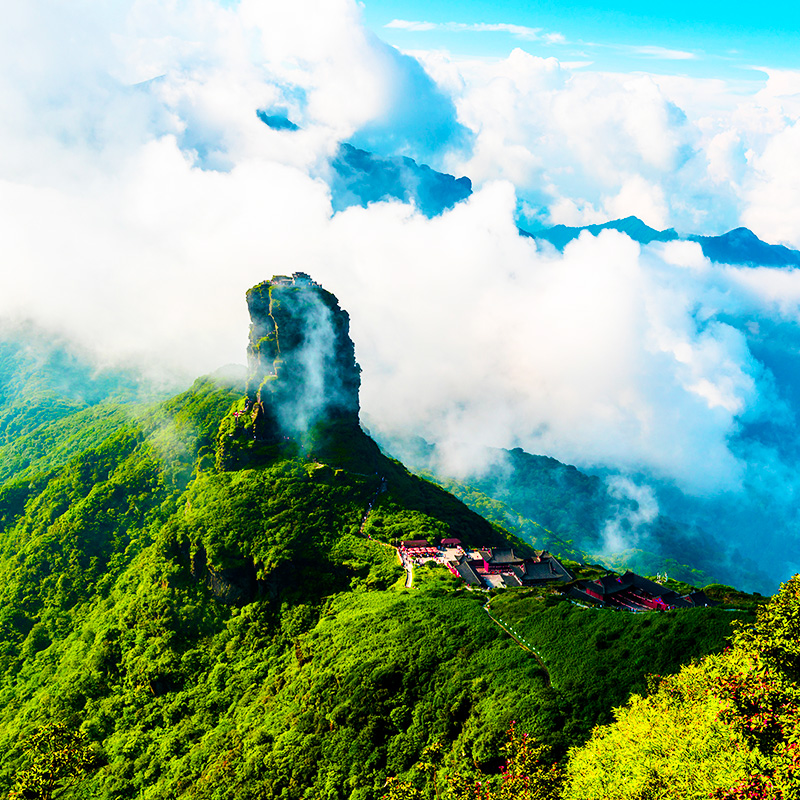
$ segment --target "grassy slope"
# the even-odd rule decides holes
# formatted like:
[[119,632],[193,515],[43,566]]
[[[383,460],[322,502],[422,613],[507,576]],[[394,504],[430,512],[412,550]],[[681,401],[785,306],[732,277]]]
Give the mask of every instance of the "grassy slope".
[[612,709],[624,703],[632,692],[647,693],[647,674],[670,674],[691,660],[723,649],[733,620],[752,620],[755,612],[708,608],[649,614],[631,614],[612,610],[583,608],[565,600],[552,605],[538,593],[513,592],[498,596],[491,603],[492,614],[509,625],[542,656],[557,692],[574,707],[573,721],[577,727],[572,736],[577,739],[587,736],[594,724],[610,722]]

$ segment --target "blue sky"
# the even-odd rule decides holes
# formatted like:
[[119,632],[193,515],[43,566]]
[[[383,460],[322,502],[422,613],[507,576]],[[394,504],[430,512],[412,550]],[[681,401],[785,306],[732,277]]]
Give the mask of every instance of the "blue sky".
[[[797,67],[800,38],[800,4],[771,4],[696,2],[689,0],[652,4],[616,0],[613,4],[579,1],[567,4],[554,2],[489,2],[482,0],[424,2],[420,0],[368,0],[363,4],[365,23],[382,39],[403,50],[445,49],[455,56],[505,56],[515,45],[538,56],[554,56],[566,62],[591,61],[594,69],[622,71],[676,72],[697,77],[747,78],[751,66],[790,68]],[[403,27],[392,23],[397,20],[430,25]],[[479,26],[509,26],[505,29],[481,30]]]

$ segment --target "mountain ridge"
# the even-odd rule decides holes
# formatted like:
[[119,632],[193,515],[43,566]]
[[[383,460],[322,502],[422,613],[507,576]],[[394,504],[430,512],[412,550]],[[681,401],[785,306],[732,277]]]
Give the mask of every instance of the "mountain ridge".
[[[438,171],[409,157],[381,157],[343,141],[330,161],[331,173],[328,179],[331,190],[334,213],[355,205],[365,207],[371,203],[390,200],[413,203],[418,210],[429,218],[437,216],[472,195],[472,181],[466,176],[458,177]],[[560,250],[585,231],[595,236],[604,230],[618,230],[640,244],[674,241],[692,241],[699,244],[705,257],[713,262],[749,266],[800,267],[800,251],[780,245],[766,243],[746,227],[738,227],[719,235],[680,234],[673,228],[658,231],[633,215],[628,217],[580,226],[555,225],[551,226],[541,225],[528,229],[518,226],[520,235],[548,242]],[[301,129],[283,113],[257,110],[257,117],[270,129],[291,133]]]
[[603,223],[572,227],[561,224],[550,227],[535,228],[530,231],[519,228],[521,235],[548,242],[561,251],[567,244],[577,238],[585,231],[595,236],[605,230],[618,230],[640,244],[648,244],[652,242],[691,241],[699,244],[704,255],[714,263],[737,264],[749,266],[800,267],[800,252],[781,245],[767,244],[746,227],[738,227],[718,236],[709,236],[694,234],[681,235],[672,228],[660,231],[649,226],[634,215]]

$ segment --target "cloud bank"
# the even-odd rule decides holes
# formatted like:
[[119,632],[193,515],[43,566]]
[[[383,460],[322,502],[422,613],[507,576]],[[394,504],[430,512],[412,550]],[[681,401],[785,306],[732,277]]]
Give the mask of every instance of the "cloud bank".
[[[785,578],[797,548],[797,436],[800,272],[712,265],[693,242],[639,245],[615,231],[582,236],[560,253],[517,235],[517,221],[587,223],[635,214],[654,226],[713,234],[745,223],[766,240],[800,246],[799,75],[771,70],[755,89],[661,75],[605,75],[578,70],[517,50],[498,62],[456,61],[439,52],[413,57],[390,48],[364,28],[354,1],[282,3],[247,0],[227,8],[211,2],[160,4],[148,1],[107,3],[17,4],[0,32],[0,95],[5,113],[0,131],[0,315],[68,332],[107,360],[133,358],[192,376],[244,358],[247,331],[244,289],[276,273],[306,271],[337,295],[349,314],[363,375],[362,406],[369,419],[387,430],[412,431],[451,449],[464,464],[485,445],[547,453],[565,461],[618,474],[617,487],[656,485],[682,492],[682,508],[745,549],[757,541]],[[330,160],[344,140],[380,153],[409,155],[475,181],[475,195],[433,220],[397,201],[332,213],[328,180]],[[287,115],[300,129],[271,130],[258,119],[257,111]]]
[[532,219],[571,225],[590,224],[611,218],[638,215],[655,228],[674,226],[682,232],[720,233],[745,223],[765,240],[800,247],[797,189],[799,182],[790,153],[795,144],[800,73],[772,70],[752,71],[748,85],[734,86],[719,80],[642,73],[613,74],[567,69],[554,58],[540,58],[517,48],[505,59],[489,64],[482,61],[455,61],[440,53],[420,54],[427,68],[454,97],[460,120],[474,133],[476,141],[468,158],[451,158],[449,170],[469,174],[475,183],[503,178],[513,182]]
[[555,36],[560,38],[560,34],[543,34],[542,29],[508,23],[461,23],[457,22],[441,23],[395,19],[385,25],[386,28],[413,31],[422,31],[443,30],[461,32],[494,33],[498,32],[507,33],[519,38],[532,40]]

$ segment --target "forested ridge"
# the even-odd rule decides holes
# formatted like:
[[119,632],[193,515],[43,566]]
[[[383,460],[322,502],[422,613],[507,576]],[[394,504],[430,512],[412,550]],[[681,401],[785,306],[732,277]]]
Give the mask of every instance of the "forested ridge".
[[[40,360],[28,368],[11,348],[0,363],[0,382],[15,376],[15,389],[5,393],[0,498],[0,791],[15,797],[175,798],[334,798],[527,796],[537,781],[515,782],[504,763],[542,777],[553,797],[577,760],[603,758],[603,727],[632,692],[646,694],[649,674],[672,675],[691,659],[722,651],[734,618],[751,630],[754,612],[707,609],[638,616],[578,608],[548,589],[516,590],[491,598],[491,615],[521,630],[540,652],[546,669],[485,613],[486,594],[467,591],[443,567],[418,567],[410,590],[391,544],[394,539],[456,535],[472,545],[524,544],[383,454],[360,429],[345,428],[320,439],[317,453],[305,454],[291,442],[266,445],[226,463],[245,401],[241,386],[207,376],[173,398],[148,402],[139,392],[123,393],[115,376],[95,376],[93,393],[46,411],[64,390],[19,380],[20,374],[46,373]],[[632,701],[630,715],[649,702],[675,727],[657,699],[683,678],[649,680],[654,699]],[[742,759],[735,780],[744,780],[756,756]],[[614,774],[607,761],[580,774]],[[586,786],[581,797],[605,797],[608,790]],[[736,596],[740,609],[757,599]]]

